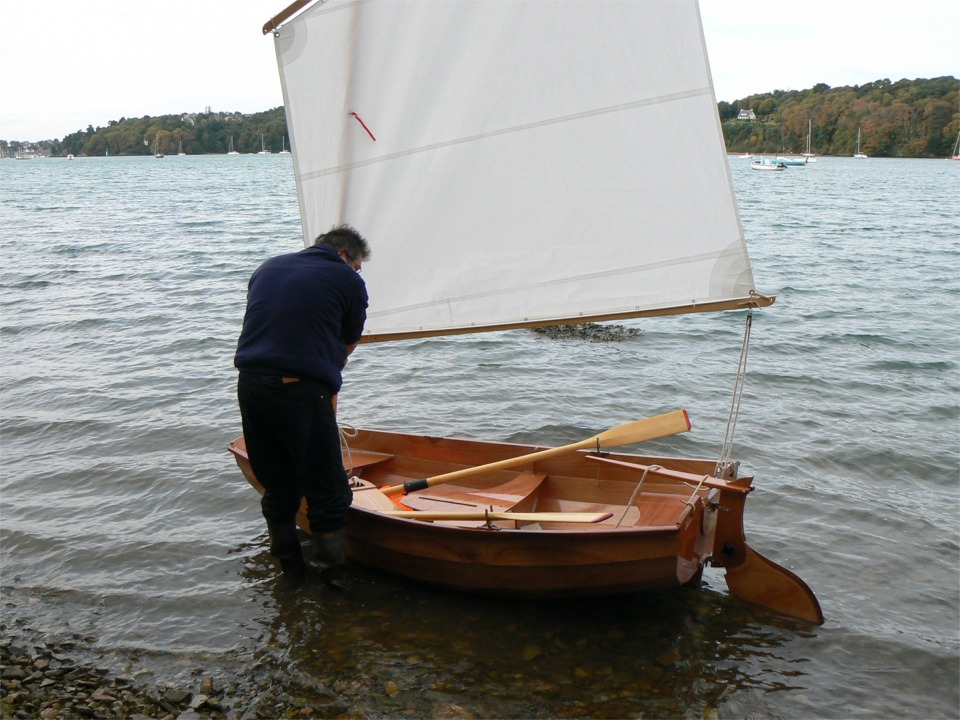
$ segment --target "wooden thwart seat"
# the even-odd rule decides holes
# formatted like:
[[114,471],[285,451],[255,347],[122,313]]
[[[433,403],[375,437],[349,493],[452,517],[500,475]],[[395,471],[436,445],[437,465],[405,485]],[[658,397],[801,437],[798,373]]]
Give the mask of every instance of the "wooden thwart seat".
[[368,466],[380,463],[393,458],[393,454],[365,451],[358,451],[354,450],[349,453],[345,452],[342,453],[344,466],[348,471],[352,470],[355,473],[362,468]]
[[[367,451],[353,451],[348,454],[345,450],[342,454],[344,466],[347,470],[356,471],[363,467],[380,463],[393,458],[393,454]],[[239,458],[249,461],[249,457],[246,446],[245,438],[241,436],[232,441],[228,446],[228,450]]]

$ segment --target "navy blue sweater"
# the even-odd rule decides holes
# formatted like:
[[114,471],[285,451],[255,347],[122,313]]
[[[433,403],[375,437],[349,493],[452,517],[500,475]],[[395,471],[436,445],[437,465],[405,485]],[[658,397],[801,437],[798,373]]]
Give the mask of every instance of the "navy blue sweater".
[[333,393],[338,393],[342,383],[341,372],[348,356],[347,347],[360,339],[365,321],[368,298],[365,285],[359,274],[342,261],[335,250],[322,246],[307,248],[299,252],[277,256],[263,263],[251,276],[248,287],[247,305],[234,363],[239,370],[318,380],[326,384]]

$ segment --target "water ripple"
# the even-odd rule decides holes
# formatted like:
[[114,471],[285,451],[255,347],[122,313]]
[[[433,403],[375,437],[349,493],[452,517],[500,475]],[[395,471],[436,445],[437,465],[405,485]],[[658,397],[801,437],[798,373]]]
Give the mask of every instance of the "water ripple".
[[[476,697],[492,716],[535,715],[531,682],[553,717],[624,716],[834,716],[839,699],[865,716],[955,716],[960,506],[960,256],[958,163],[896,161],[858,163],[832,157],[772,179],[730,159],[759,290],[780,296],[773,307],[756,313],[736,450],[745,472],[758,476],[746,510],[750,543],[807,579],[821,598],[828,624],[814,632],[754,614],[728,595],[720,572],[708,571],[703,592],[550,608],[460,598],[361,570],[358,594],[347,604],[311,588],[290,595],[275,580],[257,503],[224,447],[239,431],[232,362],[249,273],[267,256],[300,247],[299,218],[289,157],[83,159],[73,162],[0,163],[0,205],[8,232],[0,246],[0,412],[4,602],[49,623],[62,617],[100,637],[102,654],[135,652],[174,678],[185,671],[179,657],[236,667],[262,662],[314,677],[348,666],[358,682],[381,688],[383,680],[416,676],[436,697]],[[520,331],[360,347],[347,369],[339,412],[346,423],[431,434],[565,445],[630,420],[685,406],[692,413],[693,432],[647,444],[644,451],[715,457],[725,432],[743,323],[741,313],[631,321],[642,333],[617,344],[593,345]],[[540,647],[540,659],[524,661],[522,646]],[[591,705],[581,703],[587,685],[595,689]],[[403,716],[402,696],[390,707]]]

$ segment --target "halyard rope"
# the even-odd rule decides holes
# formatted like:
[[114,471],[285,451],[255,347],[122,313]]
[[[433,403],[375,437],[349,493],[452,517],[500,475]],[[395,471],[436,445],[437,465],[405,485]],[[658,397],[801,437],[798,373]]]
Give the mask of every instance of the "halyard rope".
[[721,453],[715,469],[715,476],[720,477],[724,468],[731,458],[733,446],[733,441],[746,375],[746,368],[749,344],[749,340],[752,323],[753,311],[749,309],[747,313],[742,347],[728,421]]
[[[708,478],[708,476],[704,475],[694,489],[689,499],[684,504],[692,509],[691,510],[696,510],[696,506],[694,500],[699,493],[703,484]],[[680,522],[678,521],[677,525],[679,526]],[[689,486],[689,484],[685,483],[684,484]]]
[[338,424],[338,428],[340,436],[340,444],[346,453],[348,470],[347,471],[348,477],[353,473],[352,454],[349,444],[348,438],[356,438],[359,432],[352,426],[348,424]]

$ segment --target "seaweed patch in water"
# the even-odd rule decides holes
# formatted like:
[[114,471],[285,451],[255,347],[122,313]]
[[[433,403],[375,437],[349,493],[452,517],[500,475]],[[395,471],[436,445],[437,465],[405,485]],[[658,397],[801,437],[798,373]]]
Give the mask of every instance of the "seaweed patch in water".
[[567,339],[580,340],[591,342],[621,342],[627,339],[644,335],[643,331],[636,328],[628,328],[621,325],[603,325],[596,323],[581,323],[575,324],[531,328],[531,332],[553,339],[563,340]]

